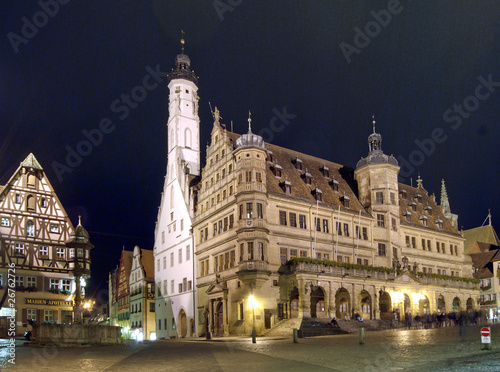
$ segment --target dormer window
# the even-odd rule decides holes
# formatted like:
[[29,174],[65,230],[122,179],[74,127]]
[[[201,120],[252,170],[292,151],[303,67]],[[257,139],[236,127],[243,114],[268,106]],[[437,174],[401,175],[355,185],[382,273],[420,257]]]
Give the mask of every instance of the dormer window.
[[404,189],[400,191],[400,195],[402,199],[407,199],[407,194],[406,189],[405,191]]
[[412,202],[409,202],[408,205],[409,206],[412,208],[412,211],[416,211],[416,204],[413,200]]
[[287,179],[286,177],[285,180],[285,181],[280,184],[280,186],[286,194],[291,195],[291,191],[292,185]]
[[340,202],[341,200],[342,204],[345,208],[349,208],[350,202],[350,200],[348,196],[344,194],[341,198],[340,196]]
[[296,169],[301,171],[302,169],[303,171],[303,163],[301,159],[297,157],[291,162],[295,165],[295,167]]
[[316,201],[322,201],[322,192],[317,186],[316,184],[316,188],[312,191],[313,196],[314,196]]
[[333,191],[337,191],[338,193],[339,189],[339,183],[335,178],[334,176],[331,181],[329,183],[332,187]]
[[275,164],[272,168],[273,172],[276,177],[281,178],[282,176],[282,168],[279,164]]
[[267,158],[266,160],[271,163],[275,162],[274,161],[274,159],[273,152],[269,150],[267,150]]
[[424,215],[423,215],[419,217],[419,219],[422,223],[424,226],[428,226],[428,218]]
[[435,220],[435,224],[437,225],[438,229],[442,230],[443,228],[443,221],[439,218]]
[[411,222],[411,217],[412,213],[406,209],[404,213],[402,215],[404,218],[405,216],[406,222]]
[[415,195],[415,201],[416,199],[417,203],[420,203],[421,205],[422,201],[422,195],[418,193]]
[[304,180],[306,184],[311,185],[312,183],[312,175],[308,172],[307,167],[305,173],[301,176]]
[[424,207],[424,211],[426,211],[429,216],[432,216],[432,206],[431,208],[428,204]]
[[324,166],[320,168],[320,170],[322,174],[325,178],[329,178],[329,168],[324,165]]

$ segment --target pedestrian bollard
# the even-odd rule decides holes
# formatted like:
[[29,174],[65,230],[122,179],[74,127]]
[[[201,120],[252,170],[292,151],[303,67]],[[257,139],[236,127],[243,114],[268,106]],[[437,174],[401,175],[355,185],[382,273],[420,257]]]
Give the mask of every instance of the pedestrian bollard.
[[364,327],[360,327],[359,330],[359,344],[362,345],[364,344]]
[[293,341],[294,343],[298,343],[298,329],[293,329]]

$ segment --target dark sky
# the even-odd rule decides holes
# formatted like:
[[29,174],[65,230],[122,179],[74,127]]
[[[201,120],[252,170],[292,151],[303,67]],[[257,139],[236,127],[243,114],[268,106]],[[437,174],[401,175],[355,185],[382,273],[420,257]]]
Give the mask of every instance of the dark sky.
[[[201,131],[201,146],[204,151],[212,125],[209,102],[219,107],[224,122],[234,121],[234,132],[246,133],[248,110],[252,111],[252,128],[269,142],[354,167],[367,152],[367,137],[371,131],[371,115],[375,116],[385,152],[399,158],[405,182],[410,183],[420,173],[426,189],[439,195],[441,178],[445,178],[452,210],[459,215],[459,224],[467,229],[481,225],[491,207],[494,224],[500,215],[499,166],[500,42],[500,4],[496,1],[350,1],[252,1],[232,0],[210,1],[65,1],[43,0],[48,4],[45,11],[38,1],[3,2],[0,9],[0,183],[5,183],[28,153],[33,152],[45,170],[74,224],[80,213],[94,243],[91,288],[105,287],[108,272],[116,266],[123,246],[130,251],[135,244],[152,250],[154,230],[166,168],[166,130],[168,90],[166,80],[149,91],[125,113],[120,96],[140,92],[149,68],[169,72],[180,49],[180,29],[185,30],[186,49],[199,80]],[[101,123],[108,123],[107,132],[90,149],[83,146],[85,131],[94,133]],[[68,164],[67,153],[78,150],[87,155]],[[53,165],[57,162],[68,167],[58,175]]]

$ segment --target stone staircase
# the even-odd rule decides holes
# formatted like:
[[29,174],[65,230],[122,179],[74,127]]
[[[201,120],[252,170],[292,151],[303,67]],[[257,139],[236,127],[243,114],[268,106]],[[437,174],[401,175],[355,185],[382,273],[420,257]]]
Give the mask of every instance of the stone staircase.
[[293,337],[293,329],[300,329],[302,321],[302,318],[292,318],[290,319],[286,319],[282,320],[276,324],[273,328],[266,332],[263,336],[270,337]]
[[285,319],[279,322],[271,329],[262,335],[266,337],[293,337],[293,329],[301,329],[303,337],[311,337],[329,335],[334,335],[352,333],[358,333],[360,327],[364,327],[365,331],[376,331],[380,330],[391,329],[389,321],[381,320],[364,320],[362,323],[355,320],[344,321],[346,320],[338,320],[339,327],[334,327],[329,324],[330,319],[320,318],[294,318],[290,319]]
[[364,327],[365,331],[376,331],[388,329],[391,329],[390,322],[385,320],[364,320],[363,322],[359,322],[356,320],[347,320],[349,321],[342,320],[338,320],[338,323],[341,329],[347,333],[355,333],[359,332],[359,327]]
[[329,324],[330,319],[318,318],[310,318],[308,319],[303,319],[300,329],[302,330],[303,337],[311,337],[329,335],[333,335],[350,333],[342,328],[342,324],[339,323],[339,327],[334,327]]

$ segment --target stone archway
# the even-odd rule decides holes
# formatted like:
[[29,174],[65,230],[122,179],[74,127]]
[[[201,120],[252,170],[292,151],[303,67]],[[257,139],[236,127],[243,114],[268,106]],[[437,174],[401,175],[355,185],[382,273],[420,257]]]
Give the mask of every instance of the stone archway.
[[461,303],[459,298],[457,297],[456,296],[453,300],[452,305],[452,309],[455,313],[456,312],[461,310]]
[[358,300],[359,312],[360,316],[365,319],[371,319],[372,307],[372,303],[371,296],[366,290],[362,290],[358,296]]
[[444,313],[446,312],[445,307],[445,300],[443,295],[439,295],[437,299],[437,307],[438,313]]
[[392,300],[390,294],[381,290],[379,293],[379,305],[380,315],[381,319],[385,319],[388,320],[392,319]]
[[317,286],[312,286],[311,289],[310,300],[310,304],[311,318],[326,318],[325,305],[325,297],[324,292],[322,288]]
[[426,315],[430,314],[430,303],[428,298],[426,297],[428,296],[422,296],[419,301],[419,315]]
[[215,319],[214,330],[215,336],[219,336],[220,337],[224,335],[223,311],[223,302],[221,301],[217,304],[216,308]]
[[187,318],[184,310],[182,309],[181,309],[178,316],[179,338],[186,338],[187,334]]
[[406,315],[406,313],[411,313],[411,301],[409,295],[406,293],[404,293],[404,306],[403,311]]
[[346,317],[350,317],[351,306],[350,305],[350,296],[348,291],[344,288],[340,288],[336,293],[335,297],[336,309],[336,315],[337,319],[345,319]]
[[466,311],[469,312],[473,310],[474,309],[474,305],[473,300],[472,298],[468,298],[466,302]]
[[297,287],[294,287],[291,292],[290,297],[290,317],[293,318],[297,318],[299,315],[299,291]]

